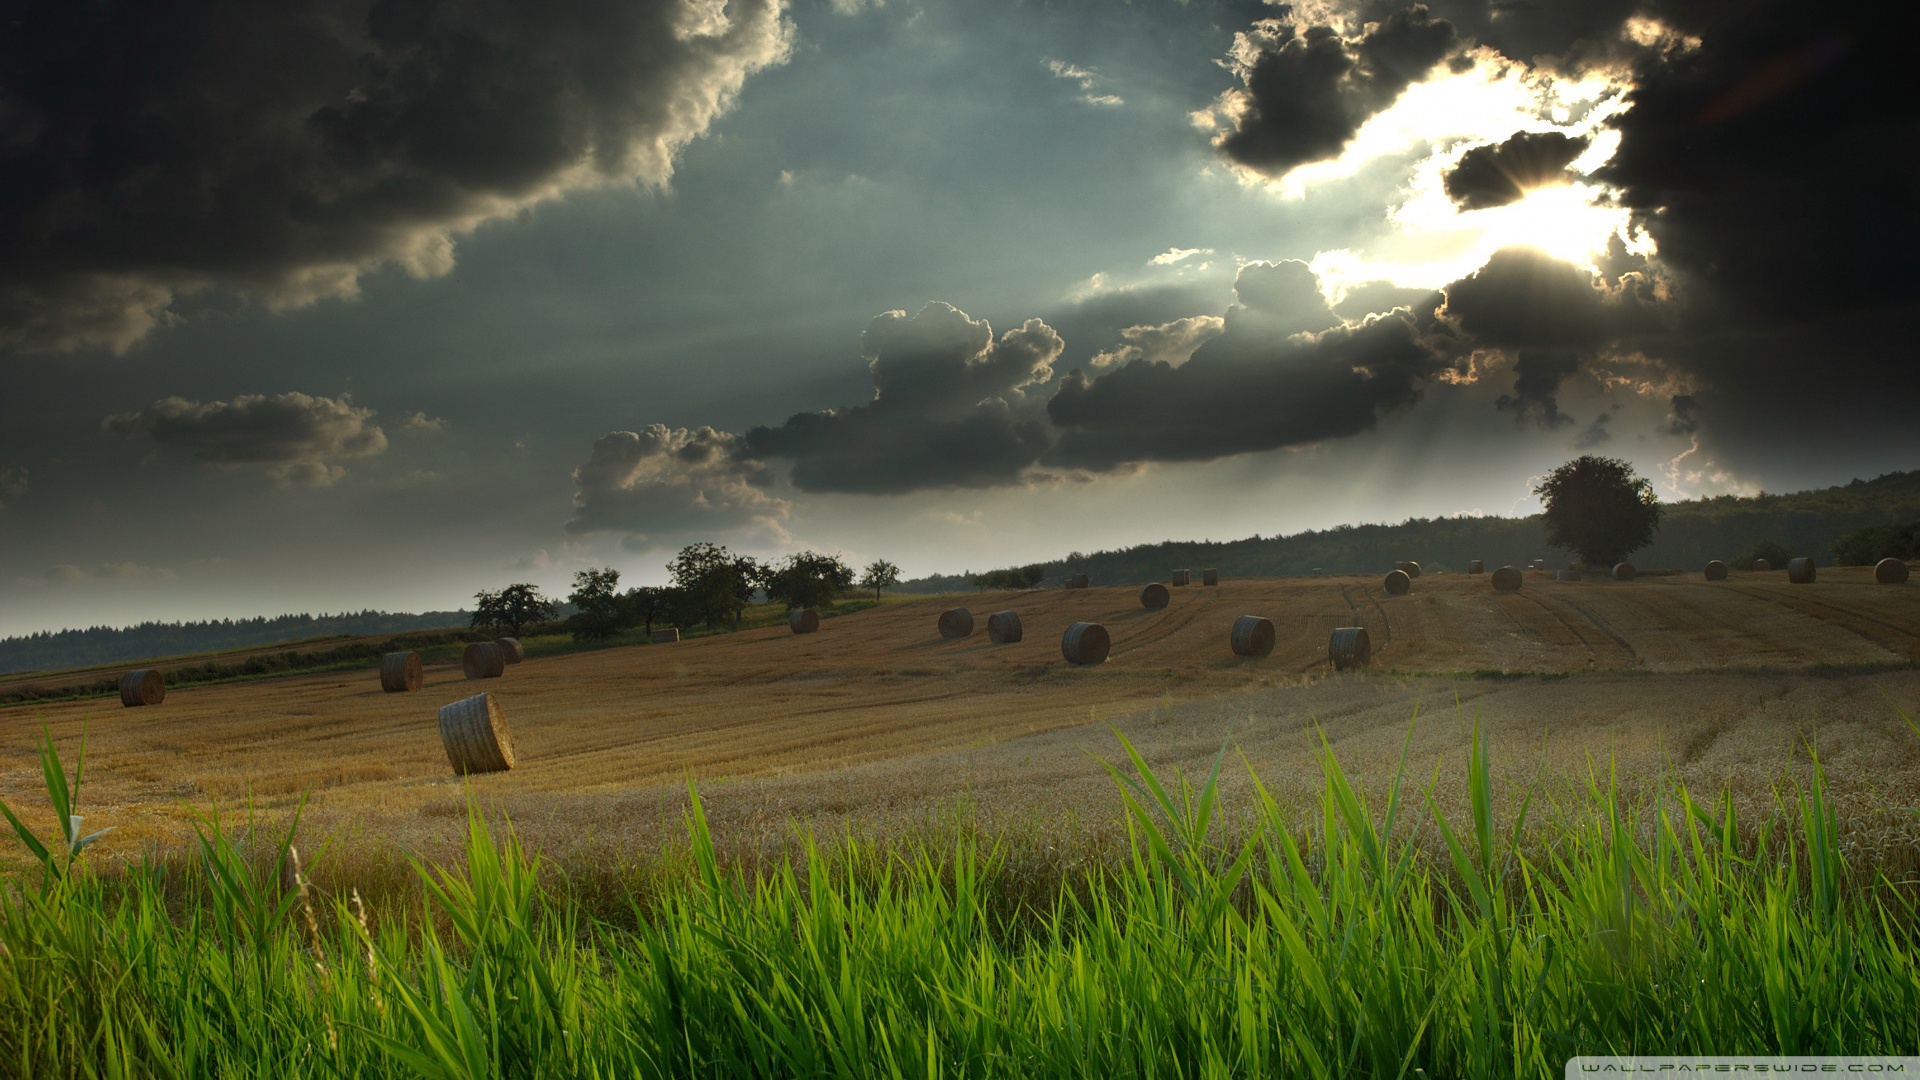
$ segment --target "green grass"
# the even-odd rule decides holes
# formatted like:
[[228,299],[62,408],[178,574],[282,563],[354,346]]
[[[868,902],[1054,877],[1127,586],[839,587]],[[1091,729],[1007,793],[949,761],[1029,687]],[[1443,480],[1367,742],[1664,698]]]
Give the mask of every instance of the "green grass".
[[1522,792],[1500,815],[1483,742],[1475,735],[1464,820],[1448,820],[1403,769],[1383,801],[1369,805],[1326,751],[1322,791],[1308,827],[1256,785],[1253,825],[1233,841],[1222,838],[1217,780],[1227,752],[1205,779],[1159,778],[1127,743],[1113,771],[1132,841],[1110,859],[1067,860],[1055,887],[1033,895],[1001,844],[958,829],[952,839],[800,841],[799,858],[746,869],[720,857],[694,793],[685,849],[617,919],[594,917],[542,873],[507,825],[471,812],[465,866],[416,868],[423,896],[413,917],[368,919],[358,899],[275,885],[296,862],[285,843],[242,849],[218,818],[206,818],[192,862],[91,873],[75,819],[81,772],[69,783],[50,742],[42,758],[60,839],[48,844],[7,812],[39,870],[11,879],[0,903],[0,1073],[27,1076],[523,1077],[730,1076],[1543,1076],[1577,1053],[1913,1053],[1920,1044],[1920,921],[1914,886],[1849,863],[1817,759],[1808,784],[1778,791],[1770,814],[1741,820],[1729,798],[1698,798],[1674,784],[1636,804],[1600,775],[1574,801],[1544,807]]

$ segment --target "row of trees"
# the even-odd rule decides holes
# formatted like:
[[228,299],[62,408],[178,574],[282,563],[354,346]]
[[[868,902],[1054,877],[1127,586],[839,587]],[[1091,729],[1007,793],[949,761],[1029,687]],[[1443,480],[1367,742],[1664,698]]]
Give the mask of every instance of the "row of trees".
[[[566,625],[576,640],[602,640],[634,626],[651,633],[655,624],[678,626],[737,627],[747,605],[759,594],[790,609],[824,606],[857,586],[873,590],[876,597],[899,581],[899,567],[882,558],[870,563],[857,581],[854,570],[838,557],[806,551],[768,562],[731,553],[725,546],[704,542],[685,546],[667,566],[670,583],[665,586],[645,586],[619,591],[619,572],[610,567],[577,572],[568,600],[576,610]],[[495,592],[477,592],[472,625],[519,635],[525,627],[557,618],[560,606],[531,584],[520,583]]]

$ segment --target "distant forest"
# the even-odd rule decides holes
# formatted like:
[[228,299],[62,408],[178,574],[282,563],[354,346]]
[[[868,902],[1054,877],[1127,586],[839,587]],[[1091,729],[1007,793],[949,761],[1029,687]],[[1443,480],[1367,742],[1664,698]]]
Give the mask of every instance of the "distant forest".
[[[1041,587],[1059,587],[1070,574],[1087,573],[1094,584],[1128,584],[1167,579],[1172,569],[1218,568],[1224,576],[1305,576],[1318,567],[1330,573],[1383,573],[1399,561],[1412,559],[1428,570],[1459,572],[1473,559],[1483,559],[1488,569],[1543,558],[1553,567],[1568,565],[1572,555],[1546,546],[1540,515],[1523,518],[1458,517],[1339,527],[1284,536],[1218,542],[1169,541],[1089,554],[1077,553],[1043,564]],[[1793,555],[1813,557],[1819,565],[1835,565],[1831,545],[1840,537],[1864,528],[1920,521],[1920,470],[1822,489],[1781,495],[1725,496],[1666,504],[1654,542],[1630,557],[1640,568],[1698,569],[1714,557],[1730,561],[1764,543],[1777,544]],[[955,575],[938,575],[902,582],[895,591],[909,593],[962,591],[975,587],[972,572]]]
[[67,630],[0,639],[0,674],[25,671],[56,670],[293,642],[322,637],[394,633],[468,626],[469,613],[460,611],[407,614],[368,610],[334,615],[289,614],[271,618],[231,619],[178,623],[149,622],[125,628],[97,627],[81,630]]

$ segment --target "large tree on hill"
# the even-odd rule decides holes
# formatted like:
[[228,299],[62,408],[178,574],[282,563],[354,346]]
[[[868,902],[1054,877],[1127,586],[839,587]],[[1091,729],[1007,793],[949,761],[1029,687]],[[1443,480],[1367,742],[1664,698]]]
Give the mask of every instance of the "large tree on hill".
[[854,571],[837,557],[804,551],[789,556],[772,565],[764,577],[764,584],[769,600],[783,602],[788,609],[811,608],[823,605],[850,589],[854,582]]
[[685,611],[703,620],[710,629],[717,629],[723,623],[737,625],[745,605],[751,601],[755,588],[763,583],[765,570],[751,557],[733,555],[723,546],[706,541],[685,546],[667,566],[675,588],[684,602]]
[[1544,501],[1545,540],[1553,546],[1573,551],[1589,566],[1611,566],[1651,541],[1663,511],[1649,481],[1635,475],[1629,462],[1587,454],[1554,470],[1532,490]]
[[526,625],[556,618],[559,607],[543,595],[535,585],[528,583],[516,583],[496,592],[480,592],[475,594],[476,606],[469,625],[474,628],[488,628],[496,632],[505,630],[509,636],[518,637]]
[[595,570],[581,570],[574,575],[574,588],[568,599],[577,609],[576,614],[569,618],[568,627],[576,641],[602,640],[617,634],[622,627],[623,614],[617,589],[620,572],[610,567]]

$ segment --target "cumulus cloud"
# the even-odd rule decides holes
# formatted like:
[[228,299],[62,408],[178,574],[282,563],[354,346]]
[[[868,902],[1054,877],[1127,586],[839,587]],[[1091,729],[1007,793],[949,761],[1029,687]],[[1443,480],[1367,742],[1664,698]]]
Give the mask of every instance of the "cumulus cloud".
[[377,455],[387,448],[387,438],[380,427],[372,423],[373,410],[354,406],[348,397],[330,398],[292,392],[273,395],[240,395],[229,401],[197,402],[178,397],[162,398],[143,410],[109,416],[101,422],[103,431],[131,438],[144,438],[161,447],[179,447],[190,451],[199,460],[221,468],[262,467],[277,483],[327,487],[345,474],[337,459]]
[[1391,105],[1410,84],[1423,79],[1460,44],[1451,23],[1431,17],[1427,6],[1415,4],[1364,24],[1357,34],[1323,22],[1302,27],[1270,18],[1237,35],[1228,63],[1244,84],[1223,94],[1218,110],[1233,121],[1230,129],[1221,133],[1215,143],[1233,162],[1275,178],[1300,165],[1336,157],[1369,117]]
[[1198,347],[1223,332],[1225,323],[1223,317],[1202,315],[1188,317],[1157,325],[1138,325],[1125,328],[1120,333],[1126,344],[1095,354],[1089,361],[1090,367],[1101,368],[1142,360],[1165,363],[1176,367],[1186,362]]
[[1069,372],[1048,404],[1048,415],[1059,430],[1058,443],[1045,461],[1062,467],[1104,471],[1148,461],[1196,461],[1305,444],[1371,430],[1380,412],[1416,401],[1422,384],[1446,365],[1411,312],[1404,310],[1343,325],[1328,308],[1312,272],[1301,263],[1251,264],[1242,270],[1236,289],[1240,302],[1227,311],[1220,333],[1196,349],[1184,366],[1140,357],[1093,377],[1078,369]]
[[1060,335],[1040,319],[1033,318],[994,339],[991,325],[945,303],[929,302],[915,315],[896,310],[874,318],[860,341],[874,381],[873,400],[850,408],[795,414],[779,427],[754,427],[743,436],[748,457],[791,460],[791,482],[800,490],[895,494],[927,488],[978,488],[1016,482],[1050,445],[1044,417],[1029,405],[1025,388],[1052,381],[1052,364],[1065,347]]
[[445,430],[446,422],[443,418],[429,417],[422,411],[416,411],[404,419],[399,428],[404,431],[418,431],[432,433],[438,433]]
[[641,432],[617,431],[595,441],[588,461],[574,470],[574,512],[566,531],[577,534],[605,531],[625,534],[625,545],[638,549],[690,535],[706,535],[753,527],[777,532],[791,505],[765,490],[773,478],[765,464],[741,455],[740,436],[708,427],[689,429],[653,424]]
[[218,289],[281,308],[354,293],[363,274],[386,265],[425,277],[451,269],[455,236],[573,190],[618,184],[666,184],[676,152],[728,108],[749,73],[785,58],[791,34],[781,0],[589,0],[519,5],[470,0],[307,0],[267,5],[191,0],[185,4],[39,5],[0,40],[0,65],[9,73],[0,118],[0,345],[47,350],[124,349],[169,320],[177,296]]
[[1568,166],[1584,152],[1591,141],[1583,137],[1572,137],[1560,132],[1519,132],[1500,143],[1477,146],[1467,150],[1443,180],[1448,197],[1462,210],[1485,209],[1509,204],[1522,199],[1529,189],[1572,180]]

